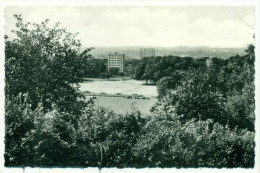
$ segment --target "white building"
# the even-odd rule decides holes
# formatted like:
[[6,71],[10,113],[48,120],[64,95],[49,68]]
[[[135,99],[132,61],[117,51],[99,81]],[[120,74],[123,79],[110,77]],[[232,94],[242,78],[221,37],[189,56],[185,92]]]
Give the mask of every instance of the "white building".
[[125,55],[123,54],[118,54],[118,52],[116,52],[113,54],[110,53],[108,57],[108,71],[112,68],[119,68],[120,73],[121,72],[124,72],[124,65]]

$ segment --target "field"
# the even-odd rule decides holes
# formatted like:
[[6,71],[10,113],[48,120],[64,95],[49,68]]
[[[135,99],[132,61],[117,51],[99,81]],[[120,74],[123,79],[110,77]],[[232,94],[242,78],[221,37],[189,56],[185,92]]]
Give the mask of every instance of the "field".
[[118,93],[125,94],[134,94],[143,95],[149,97],[156,97],[157,95],[157,91],[156,86],[150,85],[144,85],[144,82],[142,81],[130,80],[112,80],[90,79],[90,80],[84,83],[82,83],[80,89],[83,91],[88,91],[92,93],[101,93],[114,94]]
[[142,113],[147,114],[148,114],[152,106],[156,103],[157,99],[156,100],[157,93],[156,86],[148,85],[144,85],[144,81],[128,80],[112,80],[90,79],[86,82],[81,84],[80,90],[83,91],[87,91],[93,93],[117,94],[128,95],[136,94],[138,95],[142,95],[146,97],[149,97],[151,99],[129,99],[121,97],[105,97],[101,96],[97,97],[97,106],[101,106],[109,108],[118,113],[122,114],[131,111],[132,107],[134,107],[141,111]]

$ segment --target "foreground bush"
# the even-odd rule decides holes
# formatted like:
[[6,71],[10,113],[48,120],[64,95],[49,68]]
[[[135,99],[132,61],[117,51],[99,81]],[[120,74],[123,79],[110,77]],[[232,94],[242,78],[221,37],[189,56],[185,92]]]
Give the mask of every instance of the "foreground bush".
[[174,121],[158,118],[156,118],[148,122],[144,128],[145,132],[138,141],[139,141],[133,148],[133,154],[139,162],[134,166],[141,167],[147,166],[152,167],[254,167],[254,133],[246,130],[239,130],[235,129],[231,131],[229,127],[225,127],[217,123],[213,123],[213,120],[199,121],[189,121],[184,124]]
[[[29,105],[23,105],[18,106],[9,102],[7,108],[11,108],[6,113],[7,126],[6,129],[6,166],[52,166],[67,167],[65,166],[86,167],[92,166],[99,167],[254,167],[254,133],[244,129],[231,129],[218,123],[214,123],[212,120],[198,121],[190,120],[185,123],[165,117],[159,116],[154,116],[143,117],[138,111],[134,111],[125,115],[118,115],[106,109],[95,109],[90,105],[75,124],[73,120],[73,115],[55,110],[45,113],[40,107],[32,112]],[[14,123],[16,118],[19,118],[19,123]]]

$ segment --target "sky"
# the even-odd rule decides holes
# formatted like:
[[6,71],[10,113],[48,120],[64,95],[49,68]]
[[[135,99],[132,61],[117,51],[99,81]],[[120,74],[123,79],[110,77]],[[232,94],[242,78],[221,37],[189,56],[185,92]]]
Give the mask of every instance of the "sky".
[[79,33],[78,37],[81,41],[83,46],[90,47],[158,47],[176,47],[180,46],[197,47],[201,46],[214,47],[245,47],[246,45],[254,43],[254,7],[247,6],[237,6],[231,7],[219,6],[173,6],[169,7],[165,6],[86,6],[82,7],[78,6],[32,6],[28,7],[13,6],[5,8],[5,30],[7,35],[11,36],[11,30],[15,30],[15,20],[13,17],[14,14],[22,14],[24,21],[39,23],[48,17],[51,25],[59,21],[62,27],[67,28],[69,32],[75,33]]

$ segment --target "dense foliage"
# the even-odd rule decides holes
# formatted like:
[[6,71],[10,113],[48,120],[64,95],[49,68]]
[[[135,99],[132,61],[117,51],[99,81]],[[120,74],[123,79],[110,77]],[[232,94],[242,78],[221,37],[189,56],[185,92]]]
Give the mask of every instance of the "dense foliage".
[[140,61],[134,61],[139,64],[136,70],[128,69],[132,74],[135,70],[135,77],[142,80],[146,80],[157,84],[159,94],[157,103],[152,109],[150,115],[143,115],[133,108],[132,112],[122,115],[116,114],[108,109],[96,107],[94,103],[95,99],[86,100],[78,90],[77,84],[94,70],[95,65],[103,64],[102,60],[98,61],[89,60],[90,55],[87,54],[90,49],[80,52],[80,42],[71,34],[57,26],[49,29],[47,20],[40,24],[25,24],[20,16],[16,16],[18,30],[14,33],[18,36],[12,40],[6,38],[6,107],[5,166],[22,166],[95,167],[214,167],[254,167],[254,117],[254,46],[250,45],[246,51],[246,55],[231,57],[225,60],[216,58],[211,59],[205,58],[200,59],[175,57],[170,56],[166,57],[145,58]]
[[139,64],[136,69],[135,75],[135,79],[140,80],[144,80],[149,81],[152,83],[156,83],[161,79],[164,77],[174,75],[174,73],[182,71],[186,71],[189,69],[195,69],[203,67],[205,67],[207,58],[199,58],[197,59],[189,57],[166,56],[162,57],[158,56],[156,57],[150,57],[142,58],[141,62]]
[[81,113],[85,108],[87,104],[84,100],[84,96],[78,91],[78,83],[82,81],[81,77],[84,77],[84,71],[87,60],[90,56],[88,53],[90,48],[80,52],[81,46],[80,41],[76,39],[76,34],[72,34],[68,32],[64,28],[60,28],[58,23],[49,28],[48,19],[39,24],[31,23],[25,23],[22,19],[20,15],[15,15],[17,22],[16,24],[17,30],[13,32],[15,36],[11,39],[5,36],[5,57],[6,85],[5,89],[6,103],[5,107],[6,111],[5,115],[6,119],[6,165],[22,165],[29,162],[30,157],[22,142],[23,138],[30,132],[34,130],[34,121],[32,121],[36,115],[38,110],[41,109],[43,114],[47,113],[54,110],[68,114],[72,114],[71,121],[75,122]]
[[6,46],[5,53],[6,57],[5,61],[6,73],[6,86],[5,90],[7,99],[13,100],[19,94],[24,101],[23,94],[28,93],[28,102],[30,102],[32,109],[36,109],[39,103],[42,103],[44,109],[52,109],[52,104],[55,103],[63,111],[73,112],[78,104],[79,94],[78,95],[76,84],[82,81],[84,66],[87,58],[90,56],[87,54],[91,49],[87,49],[82,52],[80,50],[81,45],[79,40],[75,39],[76,35],[68,32],[64,28],[60,28],[58,22],[52,29],[48,25],[48,19],[40,24],[23,23],[21,16],[16,15],[17,23],[16,22],[17,31],[14,30],[15,38],[11,40],[6,37]]
[[104,77],[106,75],[107,71],[107,60],[105,59],[97,59],[91,58],[87,60],[86,67],[84,70],[85,77],[100,77],[100,76]]
[[168,116],[175,117],[179,120],[186,121],[190,119],[203,120],[212,119],[216,122],[220,123],[223,125],[228,125],[232,128],[237,127],[254,131],[254,52],[248,53],[247,55],[231,57],[229,59],[225,60],[214,58],[211,61],[211,65],[198,68],[190,68],[187,70],[181,72],[176,72],[172,75],[163,78],[157,83],[159,95],[159,101],[153,109],[154,112],[161,111],[163,106],[163,112],[168,113]]
[[[20,136],[7,136],[8,138],[17,137],[14,141],[6,144],[9,146],[19,147],[13,152],[7,152],[6,166],[58,166],[62,167],[66,166],[87,167],[91,166],[110,167],[254,167],[254,133],[249,131],[236,128],[232,130],[228,126],[224,126],[211,120],[200,121],[188,120],[184,124],[179,121],[175,121],[163,116],[156,116],[142,117],[138,111],[134,111],[125,115],[118,115],[108,110],[102,109],[95,109],[91,107],[83,113],[76,123],[73,123],[71,115],[54,110],[44,114],[40,109],[33,111],[27,108],[19,114],[15,114],[19,108],[14,108],[11,113],[12,119],[8,118],[8,123],[12,124],[13,133],[22,128],[27,128],[27,132]],[[12,120],[18,118],[22,125],[17,126]]]

